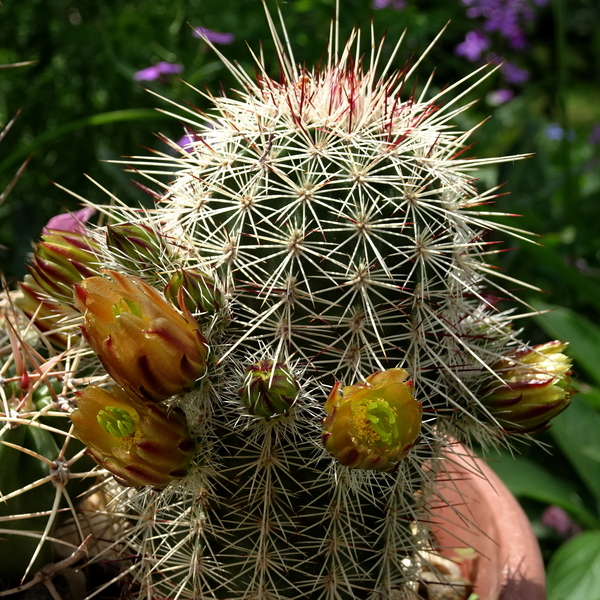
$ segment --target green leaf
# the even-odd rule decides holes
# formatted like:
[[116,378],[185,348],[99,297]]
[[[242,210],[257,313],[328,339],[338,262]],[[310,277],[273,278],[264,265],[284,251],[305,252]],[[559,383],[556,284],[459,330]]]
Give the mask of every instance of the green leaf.
[[[490,459],[489,465],[500,477],[512,493],[518,497],[525,497],[551,505],[557,505],[570,513],[572,517],[587,527],[600,528],[600,522],[583,504],[570,482],[557,477],[538,464],[524,457],[514,457],[504,452],[485,457]],[[496,460],[496,456],[500,456],[500,460]]]
[[[0,494],[6,496],[15,491],[24,488],[49,474],[49,468],[46,463],[14,448],[0,444]],[[28,537],[3,533],[0,539],[0,579],[5,583],[12,581],[16,584],[23,574],[38,544],[36,537]],[[51,509],[55,494],[55,489],[52,483],[48,482],[7,500],[0,501],[0,517],[34,514]],[[36,452],[51,460],[55,459],[59,451],[51,434],[41,428],[20,426],[15,429],[7,430],[0,439]],[[31,531],[41,533],[46,523],[46,516],[25,518],[17,518],[0,522],[0,527],[4,529]],[[46,543],[33,566],[33,573],[53,558],[52,547]]]
[[[566,263],[562,255],[541,240],[543,245],[531,244],[522,244],[521,249],[529,255],[533,264],[543,264],[546,269],[554,272],[554,277],[564,284],[568,284],[577,290],[577,294],[600,309],[600,285],[595,279],[583,274],[576,269]],[[535,230],[533,226],[531,230]]]
[[165,119],[165,115],[155,110],[147,109],[124,109],[93,115],[74,121],[63,124],[55,128],[40,135],[25,147],[14,152],[0,163],[0,173],[18,161],[23,159],[47,143],[68,133],[79,130],[86,127],[93,127],[102,126],[113,123],[138,120],[146,120],[144,121]]
[[578,391],[580,395],[578,397],[584,399],[588,405],[597,410],[600,410],[600,389],[592,387],[582,382],[576,380],[573,382],[574,386]]
[[556,307],[539,302],[535,302],[531,304],[537,309],[541,311],[550,309],[552,311],[545,314],[536,316],[535,319],[539,326],[551,337],[569,342],[568,354],[573,357],[593,380],[600,385],[600,327],[569,309]]
[[550,432],[556,443],[567,457],[580,477],[600,503],[600,463],[595,457],[600,455],[600,414],[588,404],[582,394],[578,394],[573,399],[571,404],[566,410],[553,420]]
[[562,545],[553,556],[547,569],[548,600],[600,600],[600,532],[586,532]]

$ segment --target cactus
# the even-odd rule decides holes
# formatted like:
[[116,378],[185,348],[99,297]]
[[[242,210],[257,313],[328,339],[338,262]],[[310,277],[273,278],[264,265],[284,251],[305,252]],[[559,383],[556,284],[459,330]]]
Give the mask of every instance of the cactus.
[[[74,367],[65,373],[75,429],[96,462],[117,476],[105,482],[114,497],[111,510],[127,520],[108,549],[121,553],[124,597],[263,599],[412,599],[417,575],[431,547],[428,512],[439,457],[452,451],[453,440],[500,444],[513,435],[510,405],[497,412],[497,399],[531,348],[511,328],[512,313],[493,308],[484,288],[499,288],[485,259],[491,250],[482,238],[482,230],[516,231],[494,223],[479,206],[493,198],[495,190],[477,192],[473,173],[481,165],[515,160],[518,156],[471,160],[459,157],[470,133],[449,129],[463,91],[443,106],[444,97],[461,86],[469,90],[468,78],[427,98],[428,84],[417,98],[404,92],[416,67],[375,75],[382,47],[375,43],[369,60],[356,60],[360,37],[357,30],[339,52],[334,34],[323,67],[313,70],[296,65],[288,45],[283,44],[267,11],[283,75],[272,80],[259,58],[257,81],[222,57],[243,87],[236,99],[213,97],[213,111],[201,118],[192,109],[182,117],[200,140],[174,157],[139,158],[136,170],[153,179],[158,171],[172,176],[154,210],[145,212],[116,205],[101,207],[113,224],[88,230],[96,275],[73,282],[74,300],[55,340],[56,315],[50,311],[52,330],[39,336],[62,348]],[[154,465],[139,440],[144,410],[161,417],[161,457]],[[46,307],[64,303],[49,287],[28,296],[28,316],[35,317],[34,301]],[[546,379],[560,390],[570,364],[563,358]]]

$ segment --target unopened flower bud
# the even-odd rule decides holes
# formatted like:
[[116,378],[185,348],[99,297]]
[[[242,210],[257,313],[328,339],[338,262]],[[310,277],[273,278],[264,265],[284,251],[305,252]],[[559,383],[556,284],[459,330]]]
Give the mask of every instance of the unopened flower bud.
[[140,271],[156,265],[158,257],[167,252],[167,247],[161,236],[150,227],[143,224],[124,223],[107,227],[107,244],[112,250],[117,252],[118,261],[127,268],[134,271]]
[[35,247],[33,263],[29,268],[31,275],[38,285],[49,295],[62,303],[72,305],[73,301],[73,284],[84,279],[98,274],[98,262],[94,253],[98,246],[91,237],[75,232],[50,230]]
[[296,401],[299,393],[299,385],[292,373],[281,363],[276,363],[271,360],[266,359],[246,367],[246,375],[244,381],[244,385],[239,392],[240,397],[249,414],[267,418],[272,418],[287,415]]
[[181,314],[154,289],[138,278],[107,270],[112,281],[104,277],[94,277],[86,279],[75,285],[75,307],[85,313],[83,332],[90,346],[99,357],[110,376],[120,385],[139,396],[156,402],[193,389],[197,380],[204,374],[206,368],[207,346],[198,324],[186,308],[180,292]]
[[199,319],[207,321],[216,313],[224,313],[226,302],[223,293],[217,286],[214,277],[198,269],[193,268],[179,271],[173,274],[164,291],[165,297],[176,305],[180,288],[184,290],[184,301],[190,313],[200,313]]
[[334,386],[325,404],[326,416],[323,421],[324,429],[322,440],[324,447],[343,465],[353,468],[384,471],[393,471],[401,459],[405,458],[417,439],[421,428],[422,406],[412,395],[412,384],[407,380],[408,374],[404,369],[395,368],[372,374],[364,381],[352,386],[343,387],[340,394],[341,381]]
[[570,385],[571,359],[562,352],[568,344],[560,341],[554,341],[514,352],[501,360],[492,367],[504,383],[494,382],[484,390],[481,401],[498,422],[509,433],[530,433],[547,428],[549,421],[560,413],[568,406],[576,390]]
[[87,453],[102,467],[111,472],[122,485],[135,487],[148,485],[158,489],[164,488],[171,481],[185,476],[194,453],[195,444],[188,431],[185,415],[177,408],[168,410],[161,405],[133,398],[119,388],[109,390],[89,385],[78,397],[76,410],[71,414],[76,436],[87,446]]
[[35,281],[30,275],[26,275],[23,281],[18,283],[22,295],[16,297],[15,303],[18,307],[35,325],[45,338],[58,348],[68,348],[68,335],[62,331],[68,327],[68,322],[79,314],[70,306],[50,299],[47,294]]

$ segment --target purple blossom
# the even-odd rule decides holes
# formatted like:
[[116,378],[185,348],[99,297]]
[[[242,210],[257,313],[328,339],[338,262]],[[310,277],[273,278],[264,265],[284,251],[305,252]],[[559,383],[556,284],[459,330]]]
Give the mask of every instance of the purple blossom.
[[481,31],[469,31],[466,35],[465,40],[455,48],[455,54],[463,57],[472,62],[478,61],[483,52],[489,48],[490,42],[488,38]]
[[[467,7],[467,17],[472,18],[481,17],[485,20],[483,26],[486,31],[492,32],[497,31],[508,40],[511,47],[519,51],[526,47],[526,42],[522,24],[533,21],[535,12],[529,0],[462,0]],[[538,6],[542,6],[547,3],[547,0],[532,0]]]
[[212,43],[217,44],[224,45],[231,44],[235,40],[235,36],[233,33],[221,32],[216,32],[204,27],[198,27],[193,30],[193,36],[200,38],[204,38]]
[[92,207],[86,207],[78,211],[70,212],[52,217],[47,223],[43,229],[44,234],[50,233],[50,230],[70,231],[84,234],[86,231],[85,223],[95,214],[96,209]]
[[554,529],[557,533],[563,537],[569,538],[579,534],[582,530],[580,526],[572,521],[568,513],[558,506],[553,505],[546,508],[541,519],[542,524],[550,528]]
[[406,6],[406,0],[373,0],[372,4],[372,8],[376,9],[380,9],[389,8],[396,10],[403,10]]
[[563,139],[564,135],[564,129],[557,123],[550,123],[545,129],[545,134],[548,139],[552,141],[559,141]]
[[500,69],[508,83],[516,85],[521,85],[526,82],[529,78],[529,71],[526,70],[519,67],[513,62],[507,61],[500,68]]
[[511,89],[501,88],[490,93],[488,97],[488,102],[493,106],[498,106],[507,102],[508,102],[514,98],[514,93]]
[[194,147],[198,139],[196,135],[191,132],[188,132],[175,143],[181,148],[181,150],[188,153],[193,151]]
[[175,74],[181,73],[184,69],[182,65],[180,64],[161,61],[152,66],[136,72],[133,76],[134,80],[139,81],[153,81],[158,79],[162,81],[168,80],[169,77]]

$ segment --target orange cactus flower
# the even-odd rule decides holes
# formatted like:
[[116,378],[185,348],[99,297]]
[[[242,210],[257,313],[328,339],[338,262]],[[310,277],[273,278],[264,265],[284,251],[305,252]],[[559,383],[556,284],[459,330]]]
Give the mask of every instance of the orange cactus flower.
[[198,324],[187,309],[183,300],[179,303],[182,311],[178,311],[155,290],[140,279],[126,276],[114,271],[106,271],[110,278],[97,276],[86,279],[75,285],[75,306],[84,313],[83,333],[91,347],[99,357],[110,376],[122,387],[127,388],[140,397],[156,402],[193,389],[196,382],[206,370],[207,344]]
[[188,431],[185,415],[178,409],[168,410],[161,405],[133,398],[119,388],[109,390],[89,385],[78,397],[76,410],[71,414],[76,436],[87,445],[87,453],[102,467],[111,472],[122,485],[133,487],[148,485],[158,489],[164,488],[168,483],[185,475],[194,453],[195,444]]
[[372,374],[364,381],[352,386],[343,387],[340,394],[341,381],[334,386],[325,404],[327,415],[323,420],[324,430],[322,437],[324,447],[343,465],[353,468],[386,471],[393,471],[401,459],[405,458],[417,439],[421,428],[422,406],[413,396],[411,383],[407,382],[408,374],[404,369],[396,368]]
[[567,343],[557,340],[511,353],[492,367],[505,383],[493,382],[484,390],[481,401],[502,427],[509,433],[531,433],[545,429],[550,426],[549,421],[566,409],[576,391],[570,384],[571,360],[563,351],[567,348]]

